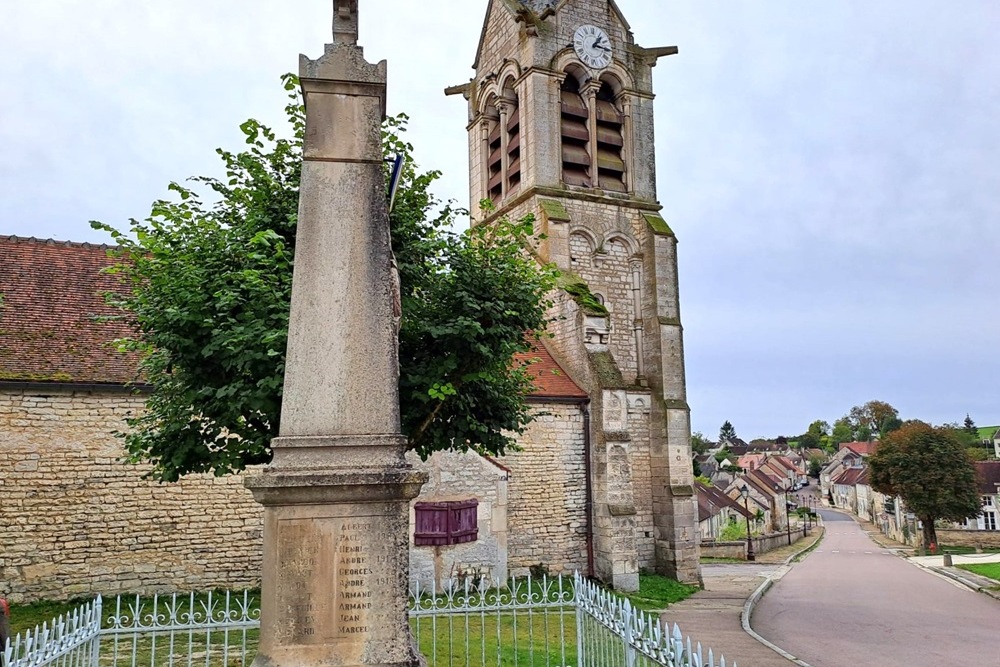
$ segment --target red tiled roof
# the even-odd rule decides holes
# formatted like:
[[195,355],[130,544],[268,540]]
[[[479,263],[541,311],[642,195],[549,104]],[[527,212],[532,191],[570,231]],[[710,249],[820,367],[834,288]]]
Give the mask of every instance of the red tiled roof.
[[862,456],[868,456],[874,454],[877,450],[879,445],[879,441],[872,442],[859,442],[841,443],[838,448],[841,450],[846,448]]
[[534,340],[530,352],[516,355],[515,360],[521,363],[530,363],[529,372],[534,378],[535,386],[532,396],[539,398],[586,399],[589,395],[575,383],[553,357],[542,342]]
[[94,245],[0,236],[0,294],[3,298],[0,314],[0,381],[81,383],[118,385],[134,381],[137,376],[138,354],[121,354],[110,347],[109,342],[133,334],[123,322],[98,322],[97,317],[116,315],[115,311],[104,303],[102,293],[118,288],[117,279],[100,271],[115,262],[107,256],[107,247]]
[[855,486],[859,484],[868,485],[868,470],[865,468],[849,468],[839,475],[832,483],[836,485],[849,486]]
[[1000,465],[1000,461],[980,461],[975,463],[978,474],[979,483],[979,487],[981,495],[995,495],[1000,492]]

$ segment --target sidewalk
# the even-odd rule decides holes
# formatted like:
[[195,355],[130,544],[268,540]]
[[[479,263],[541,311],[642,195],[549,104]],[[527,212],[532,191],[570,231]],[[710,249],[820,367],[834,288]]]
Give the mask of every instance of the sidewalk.
[[790,567],[784,563],[814,544],[822,537],[822,529],[817,529],[808,537],[790,546],[764,554],[756,563],[716,564],[703,564],[702,569],[705,588],[686,600],[673,605],[661,615],[662,621],[679,625],[683,634],[702,643],[706,656],[709,647],[713,650],[717,659],[721,654],[729,665],[735,662],[742,667],[791,667],[793,663],[757,641],[742,629],[742,614],[746,601],[768,577],[780,578]]
[[871,538],[874,541],[884,548],[894,550],[905,556],[909,556],[915,553],[914,548],[908,545],[897,542],[883,534],[877,525],[848,512],[830,507],[825,509],[841,513],[852,517]]

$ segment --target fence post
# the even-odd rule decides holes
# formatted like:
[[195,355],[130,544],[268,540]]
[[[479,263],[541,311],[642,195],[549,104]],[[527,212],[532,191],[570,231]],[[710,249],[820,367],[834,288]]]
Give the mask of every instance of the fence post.
[[584,582],[578,571],[574,578],[574,588],[573,592],[577,631],[576,635],[577,647],[577,663],[578,667],[583,667],[587,664],[585,655],[583,611]]
[[623,618],[622,618],[625,631],[622,636],[625,643],[625,653],[626,667],[635,667],[637,659],[637,652],[635,648],[636,620],[636,613],[630,601],[626,600],[622,610]]
[[99,667],[100,661],[100,656],[101,630],[103,625],[102,596],[98,595],[93,605],[94,623],[94,628],[91,651],[91,661],[90,663],[92,667]]
[[0,667],[6,666],[8,659],[8,647],[10,636],[9,605],[6,599],[0,597]]

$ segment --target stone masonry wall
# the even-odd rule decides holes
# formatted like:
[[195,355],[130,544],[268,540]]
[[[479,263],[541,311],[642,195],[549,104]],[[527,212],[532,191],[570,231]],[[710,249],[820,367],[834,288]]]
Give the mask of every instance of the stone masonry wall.
[[980,548],[1000,548],[1000,531],[971,530],[957,529],[939,529],[936,530],[939,543],[949,546],[954,546]]
[[[503,581],[508,579],[507,510],[509,472],[495,463],[475,453],[437,452],[425,462],[411,452],[407,456],[408,463],[429,474],[429,480],[423,487],[420,494],[411,504],[410,535],[410,580],[429,590],[433,584],[439,591],[447,581],[469,577],[477,584],[481,578]],[[478,499],[477,517],[479,533],[476,542],[447,546],[414,546],[415,519],[413,506],[420,502],[436,502]]]
[[647,394],[631,394],[627,396],[629,401],[628,412],[629,431],[631,438],[630,456],[632,461],[632,480],[634,488],[636,512],[636,539],[640,568],[651,570],[655,567],[655,545],[651,482],[649,423],[651,397]]
[[538,408],[540,414],[519,442],[524,451],[512,453],[499,461],[510,470],[508,517],[509,567],[512,575],[521,575],[532,565],[543,564],[553,573],[586,570],[585,502],[586,494],[584,457],[583,418],[580,408],[575,405],[546,404]]
[[117,593],[252,587],[260,584],[262,512],[237,475],[221,478],[195,476],[175,484],[161,484],[141,479],[147,468],[118,462],[124,451],[112,432],[122,428],[125,415],[142,409],[142,398],[123,394],[76,392],[56,392],[46,395],[7,391],[0,394],[0,592],[15,602]]

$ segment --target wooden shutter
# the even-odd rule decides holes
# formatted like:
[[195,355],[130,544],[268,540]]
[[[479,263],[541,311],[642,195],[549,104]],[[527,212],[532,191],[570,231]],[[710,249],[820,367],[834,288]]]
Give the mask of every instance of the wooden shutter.
[[434,502],[420,502],[415,505],[415,523],[414,542],[415,546],[444,546],[475,542],[478,538],[478,499],[468,499],[470,500]]

